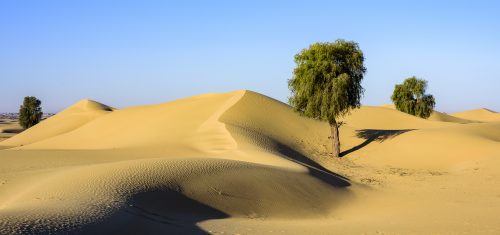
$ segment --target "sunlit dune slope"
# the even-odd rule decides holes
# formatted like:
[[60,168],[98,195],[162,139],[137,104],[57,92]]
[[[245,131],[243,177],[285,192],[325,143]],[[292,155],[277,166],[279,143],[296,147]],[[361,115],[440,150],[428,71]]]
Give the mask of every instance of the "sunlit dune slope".
[[352,110],[351,114],[342,119],[348,126],[359,128],[386,129],[398,129],[421,128],[430,128],[451,126],[455,123],[437,122],[431,121],[410,115],[394,109],[376,106],[364,106],[359,109]]
[[[306,154],[304,141],[315,144],[308,149],[314,149],[328,143],[329,130],[326,123],[302,117],[293,111],[285,104],[260,94],[249,91],[238,91],[224,94],[207,94],[156,105],[133,107],[115,111],[70,132],[31,144],[22,146],[16,149],[132,149],[137,148],[149,150],[169,148],[173,146],[182,155],[187,152],[202,152],[207,155],[218,155],[229,151],[244,150],[254,150],[275,151],[277,144]],[[239,155],[246,153],[237,151]],[[273,113],[271,119],[269,111]],[[236,138],[243,138],[239,142]],[[47,129],[53,128],[47,125]]]
[[0,145],[7,146],[17,146],[30,144],[66,133],[78,128],[95,119],[111,112],[115,109],[92,100],[82,100],[57,114],[45,120],[23,132],[15,136],[0,143]]
[[[25,146],[24,149],[104,149],[150,147],[167,147],[174,144],[176,148],[182,148],[191,143],[190,139],[199,136],[199,132],[204,132],[219,140],[219,148],[235,149],[235,143],[224,128],[217,122],[218,111],[227,105],[236,102],[239,92],[227,94],[215,95],[208,94],[156,105],[133,107],[114,111],[72,131]],[[203,129],[204,122],[208,122],[207,128]]]
[[412,116],[388,107],[365,107],[354,111],[344,119],[346,124],[341,135],[344,153],[354,157],[359,157],[361,162],[379,166],[390,165],[408,168],[420,168],[437,169],[448,168],[468,162],[472,162],[480,158],[500,155],[499,147],[500,131],[500,125],[493,123],[481,123],[454,117],[435,111],[429,119],[424,119]]
[[453,116],[448,114],[436,111],[433,111],[433,112],[429,118],[427,119],[429,120],[445,122],[449,122],[465,124],[470,123],[478,122],[479,121],[470,120]]
[[[464,124],[468,123],[479,122],[477,121],[476,121],[460,118],[441,112],[434,110],[431,114],[431,115],[427,120],[443,122],[447,122],[460,123]],[[395,104],[387,104],[380,106],[383,107],[392,109],[396,109],[394,105]]]
[[491,110],[484,108],[479,108],[481,109],[468,110],[468,111],[453,113],[452,115],[456,117],[467,119],[480,121],[487,122],[500,122],[500,114]]

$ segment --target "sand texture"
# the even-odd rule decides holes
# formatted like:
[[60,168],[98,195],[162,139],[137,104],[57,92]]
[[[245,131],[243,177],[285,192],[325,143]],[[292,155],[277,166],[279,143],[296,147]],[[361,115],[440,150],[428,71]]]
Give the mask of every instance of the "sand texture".
[[251,91],[242,90],[228,93],[206,94],[155,105],[131,107],[118,110],[91,100],[83,100],[27,130],[0,142],[0,234],[304,234],[500,234],[500,114],[484,109],[451,114],[435,112],[427,121],[384,106],[365,106],[344,117],[340,131],[342,158],[332,159],[328,124],[300,116],[284,103]]

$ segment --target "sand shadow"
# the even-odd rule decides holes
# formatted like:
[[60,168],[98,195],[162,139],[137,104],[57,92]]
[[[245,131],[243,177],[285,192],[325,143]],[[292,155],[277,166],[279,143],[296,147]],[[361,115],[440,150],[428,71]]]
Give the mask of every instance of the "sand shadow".
[[258,141],[267,144],[262,144],[262,146],[267,145],[272,147],[263,147],[266,149],[275,152],[279,156],[293,162],[306,167],[309,171],[309,175],[310,175],[334,187],[346,187],[350,186],[349,179],[345,177],[335,173],[327,169],[310,158],[301,153],[289,146],[269,136],[263,134],[255,130],[241,126],[235,125],[230,126],[226,126],[226,128],[236,128],[242,131],[235,131],[235,133],[247,133],[247,138],[255,138],[255,136],[259,136]]
[[350,186],[349,179],[333,172],[325,168],[321,165],[295,150],[286,145],[276,141],[274,141],[277,146],[278,151],[282,157],[299,164],[304,166],[308,168],[310,175],[321,180],[326,183],[330,184],[331,186],[338,187],[345,187]]
[[363,129],[361,130],[357,130],[355,135],[359,138],[365,139],[366,140],[362,143],[340,153],[340,157],[343,157],[364,147],[374,141],[381,142],[382,142],[388,139],[393,138],[397,136],[410,131],[414,130],[416,129],[412,129],[390,130],[385,130],[367,129]]
[[122,208],[108,216],[104,220],[86,225],[78,230],[76,234],[198,234],[202,235],[211,234],[196,225],[196,223],[206,220],[228,218],[227,214],[190,198],[181,193],[174,190],[155,190],[136,194],[130,198]]
[[5,129],[1,132],[3,133],[16,134],[20,133],[24,131],[24,129],[18,129],[12,128],[14,129]]

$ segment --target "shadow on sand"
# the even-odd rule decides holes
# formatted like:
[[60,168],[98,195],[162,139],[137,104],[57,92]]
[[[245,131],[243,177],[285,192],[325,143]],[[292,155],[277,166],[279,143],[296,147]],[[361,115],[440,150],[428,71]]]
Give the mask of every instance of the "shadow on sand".
[[[267,146],[262,148],[264,148],[277,153],[281,157],[293,162],[301,165],[305,167],[309,170],[309,175],[310,175],[332,186],[337,188],[350,186],[349,179],[345,177],[335,173],[327,169],[321,165],[310,158],[299,152],[293,148],[271,137],[252,129],[241,126],[234,125],[228,126],[227,124],[226,128],[234,128],[238,129],[231,133],[246,133],[246,137],[254,139],[256,142],[260,142],[264,144],[256,144],[260,146]],[[255,138],[257,136],[260,138]]]
[[3,133],[7,133],[12,134],[10,133],[15,134],[13,133],[17,134],[20,133],[24,131],[24,129],[5,129],[1,132]]
[[349,179],[333,172],[325,168],[321,165],[314,161],[297,151],[284,144],[278,143],[280,142],[275,141],[278,151],[282,157],[306,167],[309,169],[309,174],[314,177],[319,179],[326,183],[330,184],[331,186],[338,187],[345,187],[350,186]]
[[[197,223],[207,220],[229,218],[227,214],[221,211],[186,196],[181,193],[174,190],[153,191],[135,194],[127,203],[126,206],[111,214],[107,218],[96,223],[85,226],[78,232],[82,234],[200,234],[204,235],[208,233],[197,226]],[[330,171],[311,159],[287,145],[280,142],[272,138],[258,133],[261,137],[266,139],[265,142],[273,146],[273,149],[278,152],[280,156],[288,160],[304,166],[309,170],[308,174],[336,188],[343,188],[351,185],[349,179]],[[259,133],[252,130],[246,129],[247,132]]]
[[87,225],[77,231],[76,234],[195,234],[204,235],[209,234],[195,224],[206,220],[228,218],[227,214],[195,200],[189,198],[181,193],[174,190],[155,190],[147,192],[139,193],[128,200],[124,207],[113,213],[103,220],[92,224]]
[[359,138],[365,139],[366,140],[362,143],[352,148],[347,150],[340,153],[340,157],[343,157],[364,147],[374,141],[381,142],[382,142],[388,139],[393,138],[397,136],[410,131],[414,130],[416,129],[412,129],[390,130],[385,130],[367,129],[363,129],[361,130],[357,130],[356,136]]

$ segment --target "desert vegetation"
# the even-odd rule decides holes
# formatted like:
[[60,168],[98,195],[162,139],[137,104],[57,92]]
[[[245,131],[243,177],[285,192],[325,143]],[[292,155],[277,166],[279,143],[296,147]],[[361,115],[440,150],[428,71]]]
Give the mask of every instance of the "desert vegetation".
[[23,103],[20,107],[19,114],[19,122],[21,126],[25,129],[27,129],[37,124],[41,121],[43,114],[41,106],[41,101],[36,98],[37,97],[31,96],[27,96],[26,98],[25,96]]
[[295,59],[296,67],[293,72],[293,77],[289,80],[288,84],[292,94],[289,100],[290,105],[298,112],[302,115],[312,118],[328,122],[330,126],[333,151],[333,157],[340,157],[339,123],[338,118],[342,117],[349,113],[351,109],[359,108],[361,104],[360,102],[363,92],[363,88],[361,85],[366,69],[364,65],[364,58],[363,53],[356,42],[339,39],[334,42],[318,43],[313,44],[299,53],[295,55]]
[[433,96],[425,93],[427,88],[427,80],[419,79],[413,76],[413,77],[408,78],[401,84],[397,84],[391,97],[391,98],[394,103],[397,110],[416,116],[423,118],[427,118],[431,115],[435,105],[435,100]]

